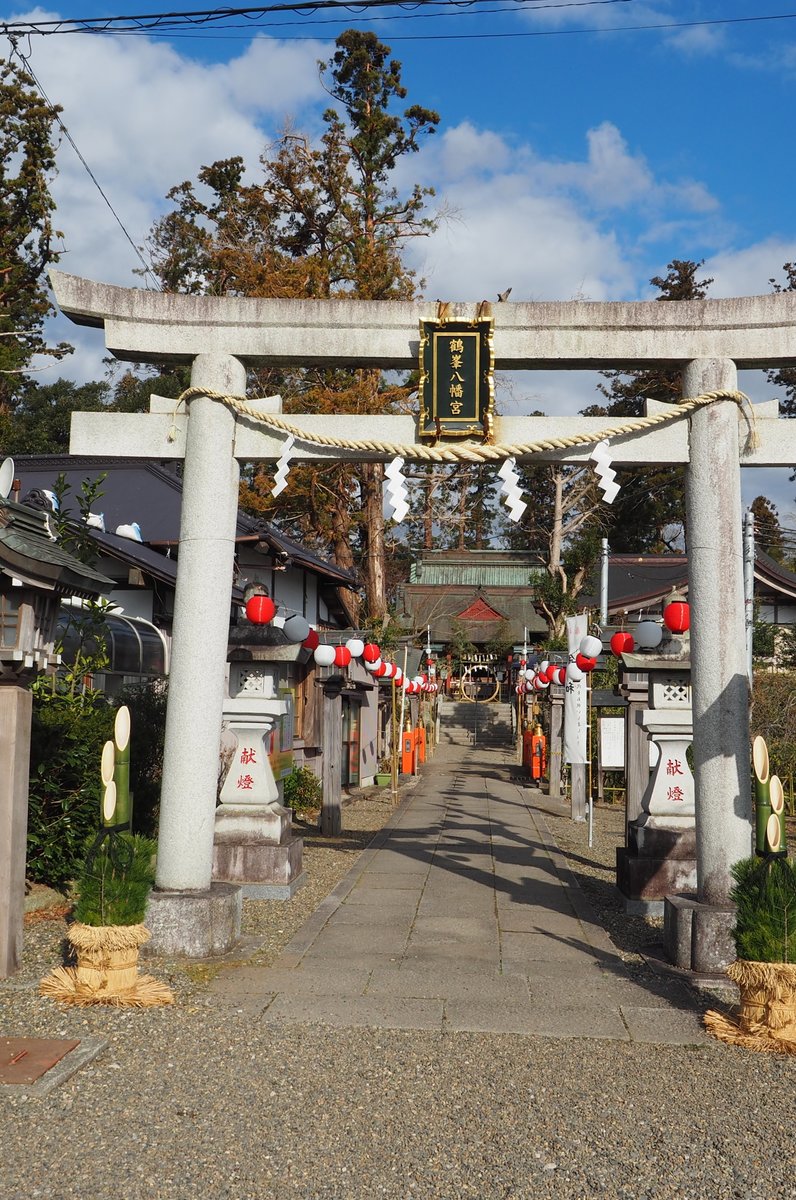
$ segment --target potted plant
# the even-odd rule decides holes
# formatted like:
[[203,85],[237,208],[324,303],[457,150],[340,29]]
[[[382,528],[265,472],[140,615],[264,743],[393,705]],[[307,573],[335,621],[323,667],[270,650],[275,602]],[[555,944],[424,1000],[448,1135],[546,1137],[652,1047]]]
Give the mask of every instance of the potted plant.
[[755,855],[734,864],[731,898],[737,909],[733,934],[737,958],[728,969],[727,974],[738,986],[741,1000],[736,1018],[710,1010],[705,1017],[705,1028],[720,1040],[763,1052],[796,1053],[796,862],[788,858],[785,839],[784,796],[780,779],[769,774],[768,754],[762,738],[756,738],[753,753],[757,810]]
[[172,1003],[172,991],[149,975],[138,975],[139,948],[151,937],[143,923],[149,894],[154,883],[155,841],[130,832],[131,811],[128,785],[129,767],[129,711],[120,708],[116,721],[114,742],[107,742],[102,757],[103,799],[103,824],[98,833],[88,840],[86,858],[76,880],[78,899],[66,938],[76,954],[76,967],[58,967],[39,985],[42,995],[77,1005],[108,1004],[140,1007]]
[[379,763],[377,772],[375,776],[375,783],[379,786],[388,786],[392,780],[392,764],[391,759],[384,757]]

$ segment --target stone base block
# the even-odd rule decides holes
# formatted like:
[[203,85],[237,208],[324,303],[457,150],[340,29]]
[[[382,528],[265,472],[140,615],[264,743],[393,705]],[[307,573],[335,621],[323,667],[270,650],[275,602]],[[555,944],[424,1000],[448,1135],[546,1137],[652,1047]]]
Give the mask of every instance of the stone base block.
[[702,974],[722,974],[736,957],[732,933],[735,920],[735,908],[731,905],[719,906],[702,903],[692,894],[666,897],[664,909],[664,943],[668,957],[676,966]]
[[244,899],[271,900],[290,900],[295,893],[307,881],[307,874],[305,870],[299,875],[295,877],[287,884],[267,884],[245,883],[241,885],[241,891]]
[[675,859],[696,860],[696,837],[693,823],[684,828],[664,827],[652,823],[642,824],[635,821],[628,824],[628,850],[633,855],[656,859]]
[[144,923],[151,933],[151,939],[142,949],[143,954],[183,955],[199,958],[223,954],[234,948],[240,937],[242,898],[240,888],[227,883],[213,883],[209,889],[200,891],[153,891],[150,896]]
[[[656,913],[661,914],[664,899],[668,894],[691,891],[696,887],[696,860],[679,857],[647,857],[634,854],[630,848],[618,848],[616,873],[618,889],[626,899],[628,911]],[[643,902],[644,908],[630,908],[629,904]],[[648,906],[655,904],[654,910]]]
[[[241,885],[246,889],[244,895],[262,898],[290,898],[292,885],[303,876],[303,838],[291,836],[278,844],[257,839],[243,840],[217,836],[214,844],[213,879]],[[265,893],[250,890],[263,887],[281,889],[275,893]]]

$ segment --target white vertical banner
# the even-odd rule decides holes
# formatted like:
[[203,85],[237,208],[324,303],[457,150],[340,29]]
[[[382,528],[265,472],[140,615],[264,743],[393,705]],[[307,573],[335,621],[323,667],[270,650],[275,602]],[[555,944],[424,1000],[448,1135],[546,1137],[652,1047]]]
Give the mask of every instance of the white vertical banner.
[[[585,678],[577,682],[568,679],[565,684],[563,746],[563,762],[569,764],[585,764],[587,759],[587,683]],[[566,618],[569,661],[574,662],[581,642],[588,632],[588,618],[586,613]]]

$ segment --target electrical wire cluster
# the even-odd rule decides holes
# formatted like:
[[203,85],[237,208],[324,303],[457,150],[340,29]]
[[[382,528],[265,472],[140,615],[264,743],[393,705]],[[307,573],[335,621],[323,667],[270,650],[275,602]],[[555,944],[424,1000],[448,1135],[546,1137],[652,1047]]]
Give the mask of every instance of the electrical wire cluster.
[[[182,37],[188,36],[217,38],[222,31],[246,30],[249,37],[253,31],[288,23],[272,21],[274,15],[294,14],[298,20],[289,24],[307,25],[329,23],[316,17],[320,13],[344,13],[355,17],[381,10],[391,10],[388,17],[367,17],[370,21],[378,19],[405,20],[431,16],[482,15],[509,12],[531,15],[549,10],[603,8],[633,4],[636,0],[512,0],[508,3],[495,3],[491,0],[360,0],[359,4],[345,0],[313,0],[309,3],[291,3],[140,14],[124,14],[99,17],[68,17],[0,22],[0,32],[10,37],[52,36],[72,33]],[[518,29],[503,32],[443,33],[392,36],[390,40],[457,40],[471,38],[541,38],[580,35],[675,30],[795,20],[795,11],[744,16],[613,24],[607,26]]]

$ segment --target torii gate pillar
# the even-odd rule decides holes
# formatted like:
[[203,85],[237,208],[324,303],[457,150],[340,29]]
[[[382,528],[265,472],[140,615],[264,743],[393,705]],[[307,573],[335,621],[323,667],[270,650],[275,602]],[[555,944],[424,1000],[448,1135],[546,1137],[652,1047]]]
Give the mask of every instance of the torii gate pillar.
[[[751,854],[751,800],[749,776],[749,682],[747,669],[742,556],[742,526],[737,409],[730,403],[719,403],[692,414],[690,432],[690,459],[686,473],[686,503],[691,641],[694,772],[696,793],[697,903],[683,897],[666,900],[666,945],[677,964],[707,974],[722,971],[733,957],[729,935],[735,918],[729,900],[732,864]],[[684,399],[714,390],[738,388],[735,362],[717,358],[694,360],[682,370]]]
[[[228,408],[200,395],[191,400],[186,443],[179,558],[173,624],[173,642],[165,738],[156,881],[146,917],[154,948],[161,952],[186,953],[198,956],[227,951],[236,941],[240,931],[241,891],[237,886],[211,882],[220,732],[225,689],[230,597],[233,579],[240,468],[234,454],[236,417]],[[245,394],[246,371],[239,359],[227,354],[200,354],[192,362],[191,385],[232,394]]]

